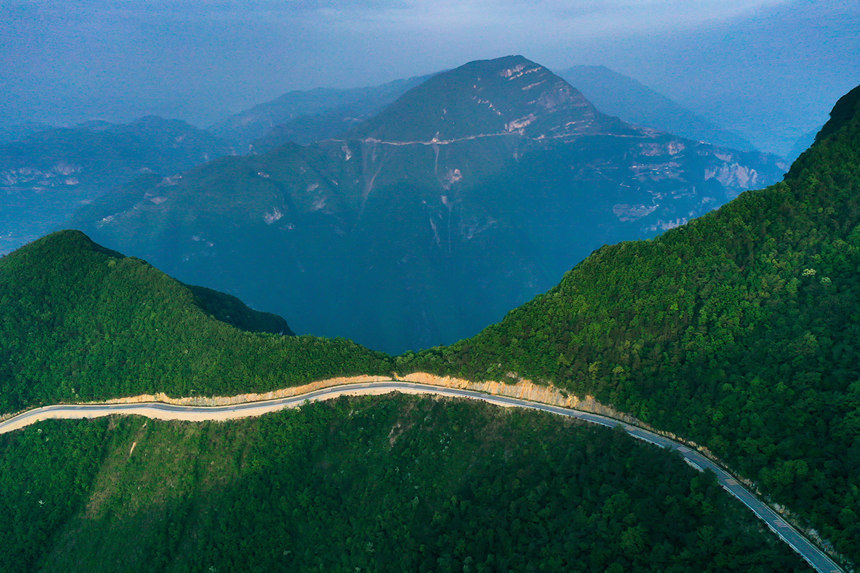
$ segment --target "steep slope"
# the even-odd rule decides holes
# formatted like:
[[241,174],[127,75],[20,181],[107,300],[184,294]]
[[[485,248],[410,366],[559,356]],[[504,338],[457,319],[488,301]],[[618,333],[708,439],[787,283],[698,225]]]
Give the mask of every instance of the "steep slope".
[[454,341],[474,333],[558,281],[567,269],[604,243],[652,235],[710,210],[749,188],[778,180],[783,171],[773,158],[716,148],[630,125],[599,113],[573,88],[536,63],[514,56],[469,64],[429,79],[343,138],[307,147],[288,144],[262,156],[221,159],[171,179],[140,181],[91,205],[71,223],[107,246],[144,258],[178,279],[231,292],[255,307],[282,314],[298,332],[347,337],[389,353]]
[[795,142],[787,156],[792,162],[811,146],[814,141],[817,134],[820,129],[816,129],[804,134]]
[[146,117],[128,124],[116,125],[103,122],[94,122],[76,127],[43,130],[11,143],[0,145],[0,254],[6,253],[54,229],[80,206],[111,189],[121,186],[140,174],[151,172],[170,175],[233,151],[226,143],[208,133],[183,122],[155,117]]
[[551,381],[578,394],[591,394],[652,424],[702,443],[758,484],[777,501],[790,506],[855,562],[860,561],[860,481],[860,347],[860,100],[860,86],[839,100],[813,146],[796,161],[784,182],[760,191],[748,192],[717,211],[651,240],[602,248],[569,272],[559,285],[473,338],[449,347],[402,358],[402,370],[426,369],[472,377],[522,377]]
[[696,141],[704,141],[718,146],[754,152],[754,146],[747,140],[739,135],[721,128],[704,118],[684,108],[679,104],[647,87],[635,80],[602,66],[579,65],[558,72],[559,76],[574,86],[603,113],[619,117],[628,122],[670,133]]
[[5,571],[154,571],[167,570],[214,571],[460,571],[464,570],[665,571],[807,571],[807,566],[736,501],[722,491],[712,476],[698,473],[672,454],[608,429],[576,425],[543,413],[516,411],[473,403],[402,396],[387,396],[311,404],[296,410],[229,424],[173,424],[129,418],[83,422],[52,421],[0,438],[0,553]]
[[[6,414],[35,404],[74,400],[89,400],[163,391],[171,395],[228,395],[254,389],[270,389],[337,375],[388,371],[389,359],[344,340],[327,341],[309,337],[282,336],[290,331],[282,318],[251,310],[236,299],[210,290],[182,285],[138,259],[125,257],[96,245],[80,232],[66,231],[47,236],[0,259],[0,412]],[[272,332],[279,334],[251,333],[231,327]]]

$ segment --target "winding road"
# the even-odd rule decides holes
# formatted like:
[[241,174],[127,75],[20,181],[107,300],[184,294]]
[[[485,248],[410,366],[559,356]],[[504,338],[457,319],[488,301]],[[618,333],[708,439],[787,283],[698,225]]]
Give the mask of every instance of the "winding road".
[[482,400],[499,406],[527,408],[575,418],[588,422],[610,427],[620,426],[633,437],[667,449],[678,451],[686,462],[699,471],[710,470],[714,472],[720,485],[743,503],[766,523],[768,527],[799,554],[816,570],[823,573],[845,573],[838,565],[767,505],[750,492],[726,471],[705,456],[681,443],[636,426],[601,415],[522,399],[488,394],[475,391],[393,380],[385,382],[359,383],[330,387],[287,398],[223,406],[196,406],[176,405],[157,402],[120,404],[53,405],[27,411],[0,423],[0,434],[10,432],[47,419],[82,419],[116,415],[139,415],[154,419],[192,421],[227,420],[257,416],[267,413],[299,406],[307,402],[331,399],[339,396],[383,394],[395,391],[412,394],[429,394]]

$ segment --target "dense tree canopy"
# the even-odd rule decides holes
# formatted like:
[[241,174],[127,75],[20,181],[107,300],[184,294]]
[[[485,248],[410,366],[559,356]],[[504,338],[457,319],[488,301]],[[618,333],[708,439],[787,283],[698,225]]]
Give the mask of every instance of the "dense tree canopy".
[[721,209],[649,241],[624,243],[602,248],[569,272],[557,287],[512,312],[502,322],[452,346],[399,357],[400,371],[427,370],[473,378],[524,377],[551,382],[579,394],[590,394],[655,426],[705,444],[778,500],[798,512],[856,562],[860,557],[860,375],[860,176],[860,91],[859,87],[840,99],[813,147],[798,159],[783,182],[766,189],[745,193]]
[[737,501],[723,493],[712,474],[698,474],[674,454],[635,440],[620,431],[583,425],[544,413],[508,410],[480,403],[400,396],[347,398],[229,424],[165,423],[132,418],[90,421],[50,421],[0,438],[0,510],[7,519],[0,520],[0,557],[4,570],[99,571],[501,571],[806,571],[806,564]]

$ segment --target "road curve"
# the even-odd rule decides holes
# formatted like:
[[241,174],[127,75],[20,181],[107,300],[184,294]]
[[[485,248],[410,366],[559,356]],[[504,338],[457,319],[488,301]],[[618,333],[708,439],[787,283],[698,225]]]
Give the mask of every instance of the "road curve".
[[575,418],[609,427],[621,426],[631,436],[658,446],[679,452],[686,462],[700,471],[708,469],[714,472],[720,485],[743,503],[766,523],[768,527],[807,561],[816,570],[823,573],[845,573],[838,565],[768,506],[743,486],[726,471],[705,456],[681,443],[636,426],[602,415],[510,397],[491,395],[475,391],[393,380],[385,382],[359,383],[330,387],[287,398],[222,406],[193,406],[166,404],[157,402],[121,404],[51,405],[27,411],[0,423],[0,434],[10,432],[47,419],[83,419],[117,415],[139,415],[154,419],[192,421],[227,420],[257,416],[267,413],[299,406],[307,402],[326,400],[345,395],[360,395],[383,394],[395,391],[413,394],[429,394],[482,400],[499,406],[527,408]]

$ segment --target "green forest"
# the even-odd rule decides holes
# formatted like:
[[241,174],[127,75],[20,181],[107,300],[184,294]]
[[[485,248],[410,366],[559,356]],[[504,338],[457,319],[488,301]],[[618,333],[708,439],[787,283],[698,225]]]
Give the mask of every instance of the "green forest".
[[596,427],[544,413],[500,408],[477,402],[411,397],[395,394],[384,397],[342,398],[248,420],[226,423],[170,423],[127,417],[81,421],[49,421],[0,437],[0,561],[6,571],[56,571],[474,571],[802,571],[809,567],[743,506],[720,489],[713,474],[696,472],[675,454],[632,439],[621,431]]
[[[0,259],[0,414],[39,405],[160,392],[175,396],[225,395],[270,390],[335,376],[428,371],[474,379],[533,379],[581,396],[588,394],[655,427],[705,445],[739,474],[752,479],[771,501],[787,506],[805,527],[813,528],[856,564],[860,560],[860,222],[860,94],[858,87],[839,101],[813,146],[797,160],[781,184],[744,194],[723,208],[652,240],[603,247],[569,272],[560,284],[469,340],[393,358],[344,340],[292,335],[283,318],[251,310],[235,297],[177,282],[143,261],[102,248],[77,231],[54,233]],[[698,568],[715,554],[739,559],[759,555],[746,546],[733,547],[728,522],[703,522],[680,531],[649,525],[654,517],[632,511],[647,494],[628,491],[621,519],[611,519],[580,499],[578,468],[582,460],[551,437],[516,432],[551,427],[535,417],[508,432],[489,414],[459,414],[450,431],[489,449],[498,429],[500,457],[485,460],[482,450],[462,450],[468,486],[451,472],[445,493],[386,495],[340,458],[335,443],[363,460],[368,475],[386,466],[372,449],[371,420],[354,427],[351,412],[342,420],[315,406],[301,414],[321,417],[304,450],[266,450],[259,437],[270,431],[285,445],[293,441],[288,415],[234,425],[168,425],[133,421],[45,424],[2,440],[5,445],[45,438],[45,447],[8,451],[1,463],[17,464],[44,454],[56,470],[21,482],[12,469],[3,469],[8,515],[30,516],[36,506],[20,504],[36,482],[45,490],[43,519],[15,519],[5,526],[3,548],[22,563],[42,562],[45,543],[83,543],[157,523],[144,555],[159,553],[162,566],[198,570],[205,563],[177,561],[214,555],[229,570],[276,558],[274,545],[242,563],[233,545],[263,547],[266,527],[286,537],[338,532],[348,556],[297,545],[281,558],[300,559],[304,569],[379,568],[383,556],[421,559],[401,567],[435,570],[468,569],[520,568],[581,553],[594,561],[561,564],[570,569]],[[102,477],[124,483],[111,445],[146,427],[169,449],[189,447],[182,436],[196,436],[192,458],[205,453],[214,465],[220,448],[240,447],[227,457],[234,480],[205,482],[200,469],[187,473],[182,496],[154,510],[128,506],[132,493],[126,490],[100,519],[82,522],[81,511]],[[278,467],[337,483],[365,503],[379,504],[374,520],[336,511],[337,501]],[[415,430],[412,465],[395,466],[413,476],[439,470],[422,449],[436,443]],[[601,452],[619,450],[622,437],[576,430],[581,450],[592,438]],[[531,463],[561,471],[521,487]],[[253,525],[258,513],[260,500],[279,509],[280,520]],[[687,476],[702,495],[719,494],[713,479]],[[259,534],[236,542],[235,523],[261,528]],[[76,550],[52,554],[51,568],[63,569]],[[187,533],[193,508],[209,529]],[[312,526],[286,520],[319,508]],[[673,516],[666,493],[647,503]],[[504,545],[504,552],[483,553],[479,564],[469,550]],[[368,535],[383,528],[403,531],[388,541]],[[74,523],[87,535],[53,538]],[[434,489],[429,474],[414,484],[415,492]],[[618,484],[594,497],[602,503],[623,489]],[[483,523],[503,523],[511,529],[489,534]],[[676,503],[688,514],[690,489]],[[164,474],[152,483],[139,479],[140,487],[159,488]],[[664,487],[632,474],[650,491]],[[307,494],[270,496],[284,487]],[[680,535],[693,529],[700,547]],[[606,537],[578,537],[587,528]],[[404,478],[379,474],[380,484]],[[606,554],[584,547],[611,547]],[[525,518],[543,513],[536,525]],[[549,497],[564,490],[574,497]]]
[[743,475],[753,479],[772,500],[788,506],[856,563],[860,561],[860,234],[860,86],[839,100],[814,145],[797,160],[783,182],[762,190],[747,192],[722,208],[652,240],[603,247],[566,274],[560,285],[507,315],[502,322],[452,346],[398,357],[399,372],[424,370],[474,379],[526,378],[551,383],[578,395],[589,394],[654,426],[705,445]]
[[0,259],[0,412],[7,413],[42,404],[93,400],[161,391],[173,396],[224,395],[270,390],[339,375],[391,373],[391,359],[385,354],[373,352],[347,340],[281,335],[290,331],[283,318],[250,310],[236,298],[207,289],[183,285],[141,260],[104,249],[77,231],[64,231],[47,236]]

